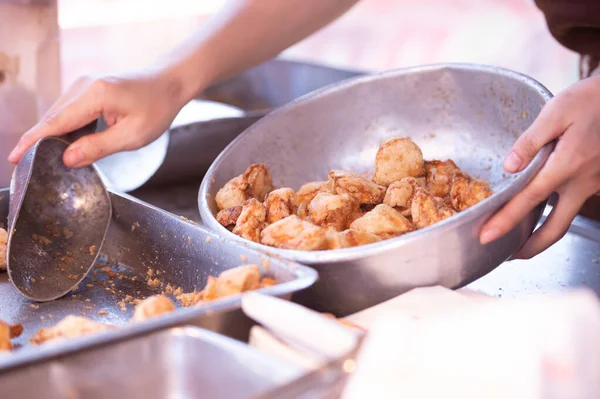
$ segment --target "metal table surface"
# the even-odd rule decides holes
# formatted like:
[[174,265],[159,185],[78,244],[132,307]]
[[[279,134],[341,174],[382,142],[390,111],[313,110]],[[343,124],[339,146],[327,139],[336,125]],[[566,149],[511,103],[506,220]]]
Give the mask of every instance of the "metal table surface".
[[[469,288],[491,295],[504,298],[515,298],[534,293],[548,293],[566,290],[570,288],[585,286],[590,288],[600,295],[600,223],[578,215],[569,231],[559,242],[541,254],[530,260],[518,260],[506,262],[487,275],[468,285]],[[197,197],[199,182],[162,187],[145,187],[132,194],[145,201],[169,211],[200,223],[201,219],[197,209]],[[544,214],[548,213],[549,207]]]

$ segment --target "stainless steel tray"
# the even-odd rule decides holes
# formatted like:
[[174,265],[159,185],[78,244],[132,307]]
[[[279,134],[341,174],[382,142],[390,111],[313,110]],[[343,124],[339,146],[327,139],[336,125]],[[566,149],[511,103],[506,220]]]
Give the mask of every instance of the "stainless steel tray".
[[[600,223],[578,215],[571,225],[566,235],[559,241],[547,250],[530,260],[518,260],[506,262],[487,275],[472,283],[467,287],[495,296],[503,298],[517,298],[533,294],[560,292],[577,287],[588,287],[600,295]],[[545,221],[552,208],[548,206],[545,211],[541,222]]]
[[[35,347],[27,345],[28,339],[38,328],[50,326],[68,314],[83,315],[91,319],[120,325],[129,322],[134,305],[129,302],[122,310],[122,301],[129,295],[136,299],[164,291],[168,283],[189,292],[203,288],[209,275],[217,275],[224,270],[246,263],[258,263],[264,273],[273,277],[282,284],[264,289],[264,293],[289,298],[296,292],[313,285],[317,277],[315,270],[284,260],[275,259],[224,239],[175,215],[143,203],[131,197],[112,193],[113,220],[101,253],[113,266],[109,269],[96,268],[76,290],[58,301],[36,304],[21,296],[9,282],[6,273],[0,274],[0,319],[13,323],[22,323],[25,329],[23,335],[13,342],[22,346],[8,356],[0,357],[0,371],[22,364],[39,361],[47,357],[76,351],[86,347],[113,341],[162,328],[184,324],[193,324],[240,339],[246,339],[252,323],[240,310],[240,296],[226,298],[198,307],[180,309],[172,314],[137,325],[128,325],[114,331],[95,335],[64,344]],[[0,226],[5,225],[8,205],[8,190],[0,190]],[[150,287],[145,280],[149,269],[163,283],[162,287]]]
[[93,349],[60,359],[47,361],[40,364],[19,369],[0,375],[0,396],[7,398],[36,397],[52,399],[57,398],[174,398],[249,398],[262,393],[298,377],[302,372],[290,364],[272,358],[242,343],[199,328],[186,327],[172,329],[119,343],[110,347]]

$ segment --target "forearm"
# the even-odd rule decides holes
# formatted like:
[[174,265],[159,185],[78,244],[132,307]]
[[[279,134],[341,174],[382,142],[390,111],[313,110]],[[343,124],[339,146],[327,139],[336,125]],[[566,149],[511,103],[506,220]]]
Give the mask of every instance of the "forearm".
[[233,0],[191,37],[156,63],[173,81],[174,89],[179,91],[183,103],[190,100],[205,87],[216,81],[229,77],[269,59],[323,27],[341,15],[355,4],[359,0]]

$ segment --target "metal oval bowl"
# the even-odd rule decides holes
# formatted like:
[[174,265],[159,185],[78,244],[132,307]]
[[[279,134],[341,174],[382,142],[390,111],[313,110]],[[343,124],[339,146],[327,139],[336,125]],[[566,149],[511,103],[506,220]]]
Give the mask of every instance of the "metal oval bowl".
[[[315,91],[274,111],[250,127],[228,146],[214,162],[204,178],[199,191],[199,208],[203,222],[211,229],[230,239],[241,240],[249,246],[312,266],[319,272],[319,282],[304,294],[301,302],[318,310],[345,315],[382,302],[415,287],[437,285],[454,288],[467,284],[486,274],[505,261],[523,245],[539,220],[545,204],[541,204],[504,237],[485,246],[480,244],[478,236],[484,222],[525,186],[541,168],[552,150],[553,143],[544,147],[525,170],[515,176],[503,172],[502,162],[515,140],[535,119],[543,106],[553,95],[533,79],[515,72],[495,67],[466,64],[443,64],[399,70],[355,78]],[[392,239],[360,247],[329,251],[311,252],[282,250],[243,240],[223,227],[215,219],[217,208],[214,198],[219,189],[230,179],[240,174],[252,163],[266,163],[272,171],[275,186],[297,189],[305,182],[325,180],[330,169],[341,169],[360,173],[374,170],[375,155],[382,138],[409,136],[422,148],[425,159],[452,159],[466,172],[490,182],[495,191],[494,195],[471,208],[435,225]]]

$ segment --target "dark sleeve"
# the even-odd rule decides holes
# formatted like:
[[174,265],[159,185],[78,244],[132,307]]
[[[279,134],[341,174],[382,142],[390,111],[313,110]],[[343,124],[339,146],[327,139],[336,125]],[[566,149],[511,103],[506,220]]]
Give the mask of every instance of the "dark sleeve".
[[594,0],[535,0],[536,5],[544,14],[550,31],[557,41],[566,47],[581,54],[591,55],[596,57],[600,57],[600,1]]

